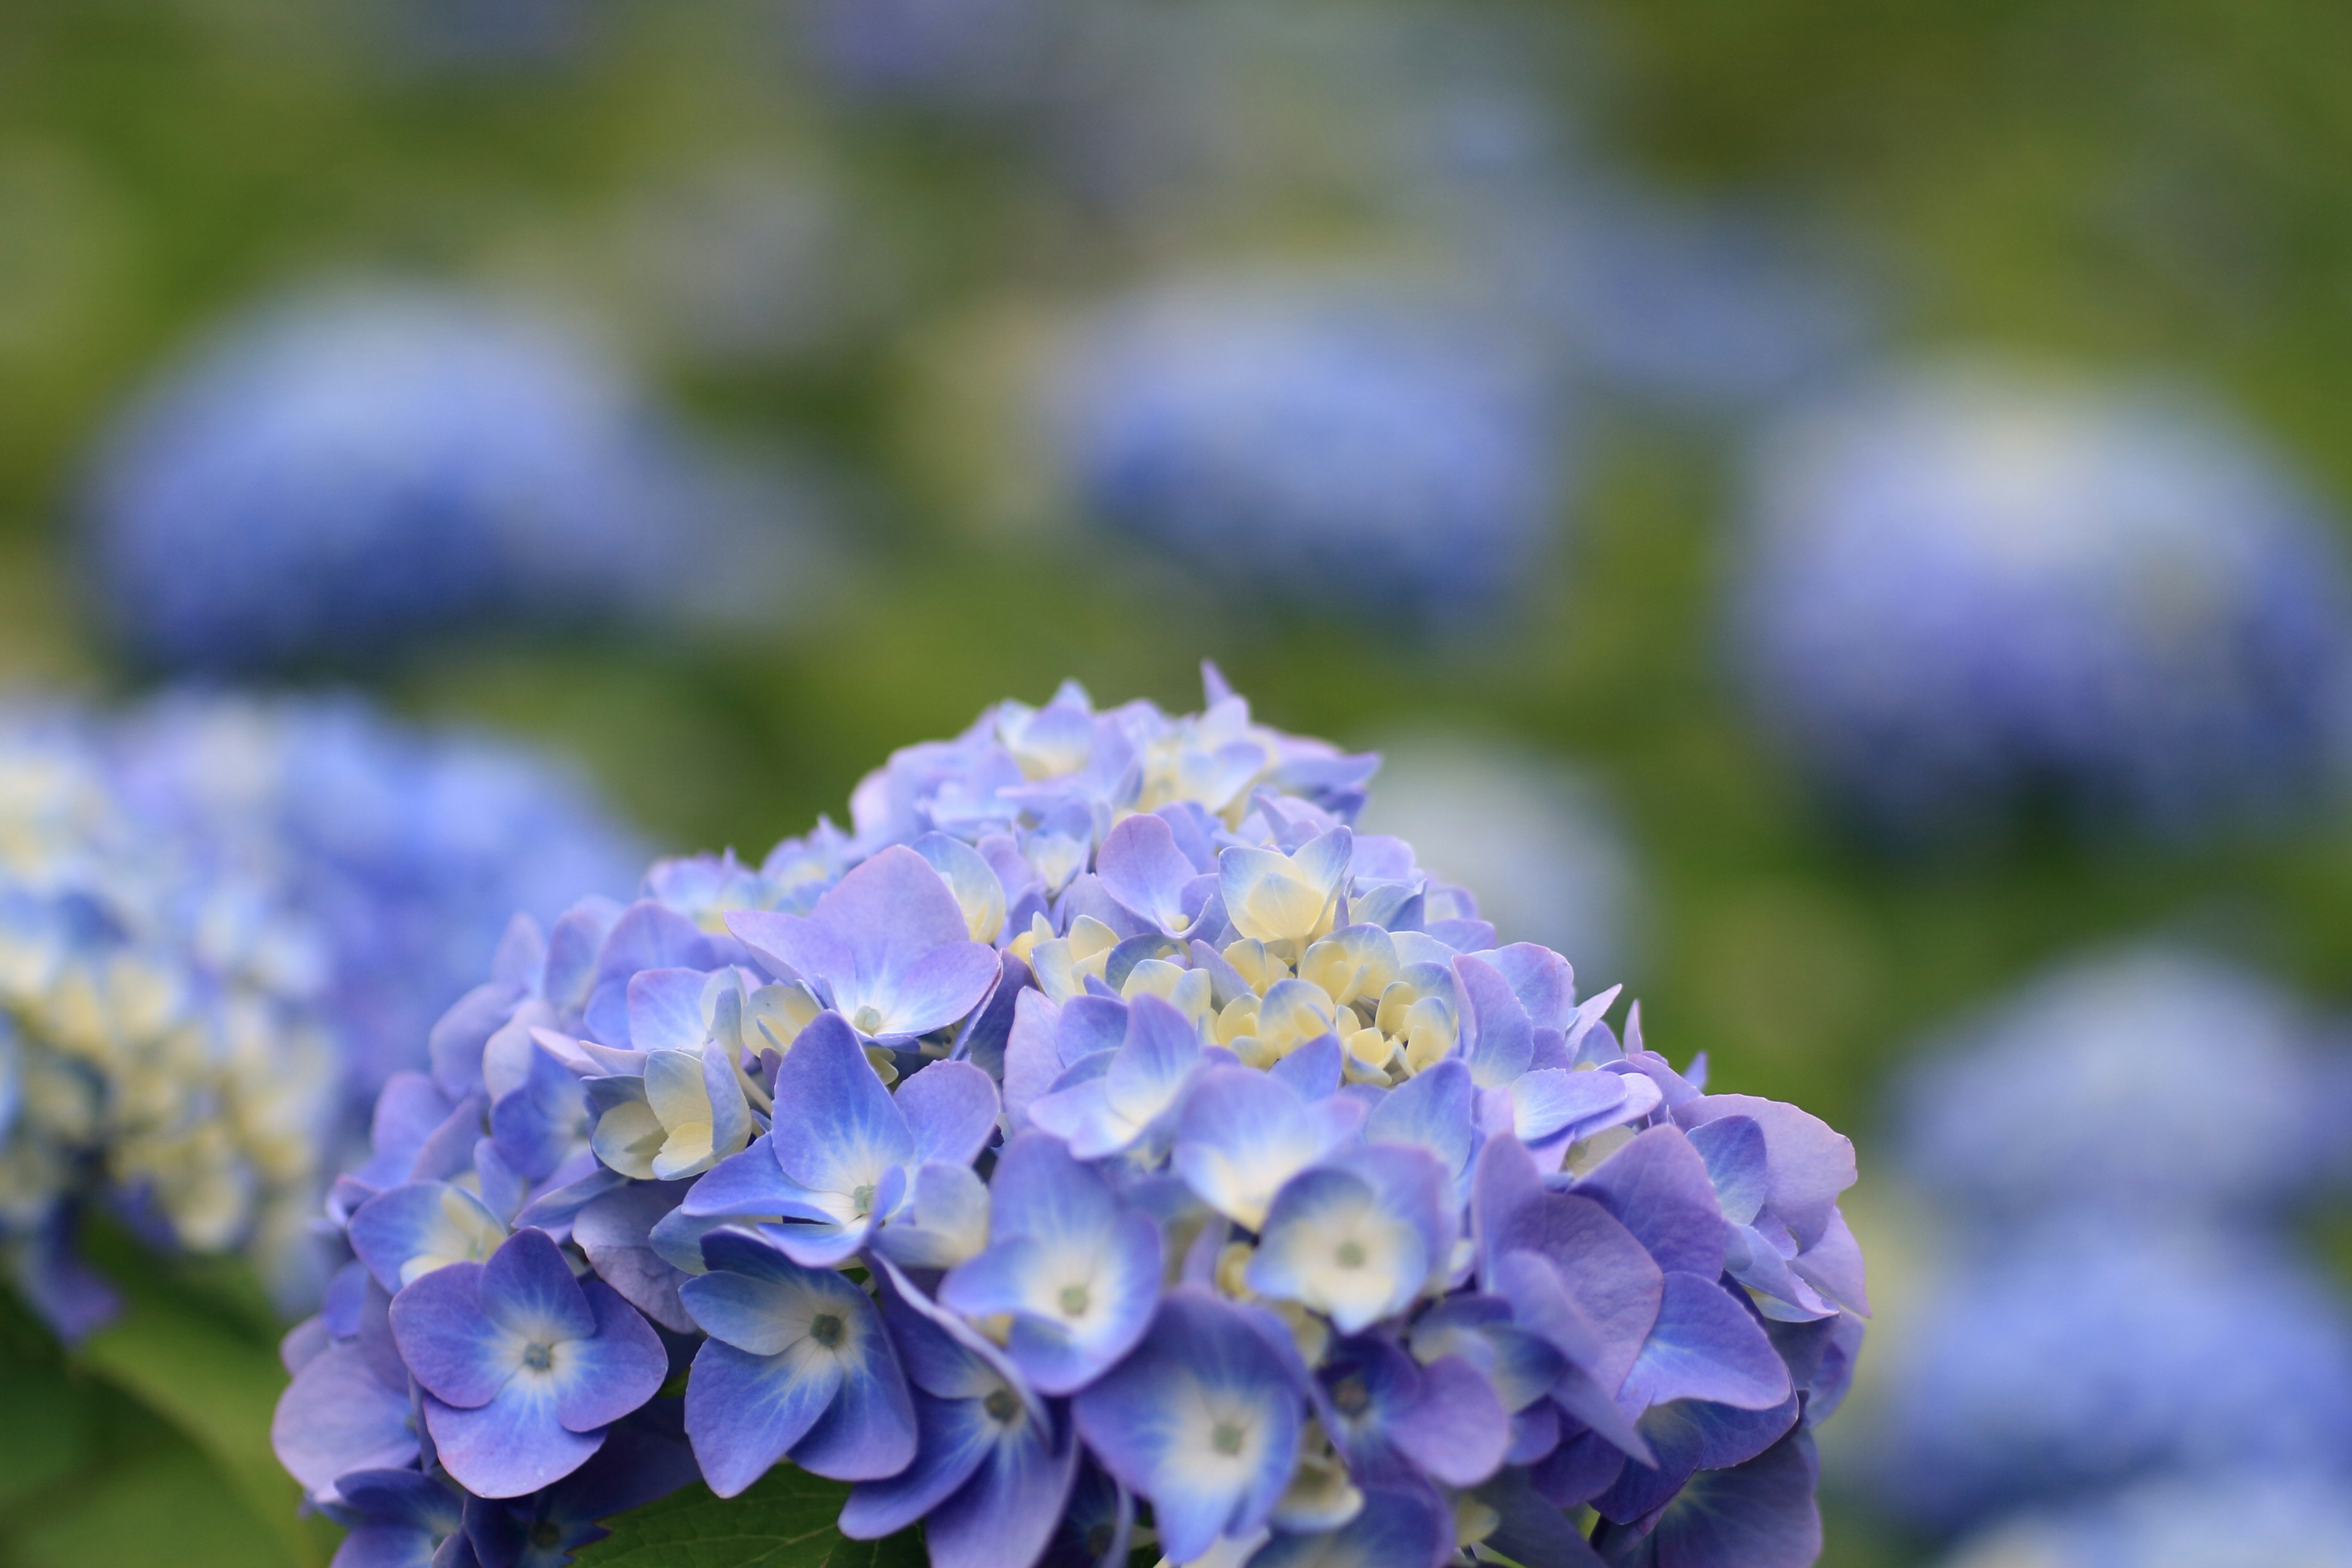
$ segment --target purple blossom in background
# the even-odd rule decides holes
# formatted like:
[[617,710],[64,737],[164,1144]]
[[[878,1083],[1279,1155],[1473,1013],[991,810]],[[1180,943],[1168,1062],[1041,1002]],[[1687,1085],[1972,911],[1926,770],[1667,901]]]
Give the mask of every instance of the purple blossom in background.
[[110,631],[133,659],[163,673],[251,674],[331,666],[377,667],[458,634],[587,624],[697,608],[754,563],[725,501],[727,479],[664,422],[620,368],[564,324],[498,299],[412,285],[360,282],[296,292],[238,316],[161,374],[99,442],[79,507],[89,567]]
[[1832,798],[1874,829],[1903,841],[1988,829],[2039,801],[2092,825],[2118,820],[2173,836],[2297,803],[2331,780],[2342,760],[2352,595],[2332,524],[2299,480],[2260,444],[2208,409],[2160,393],[2080,386],[1998,365],[1962,363],[1895,374],[1781,426],[1759,446],[1730,611],[1731,639],[1766,732]]
[[1297,604],[1375,609],[1430,627],[1462,630],[1508,596],[1562,531],[1570,470],[1559,406],[1543,374],[1487,324],[1432,303],[1344,286],[1226,280],[1162,288],[1115,304],[1076,335],[1051,396],[1050,414],[1073,501],[1091,521],[1142,538],[1234,585]]
[[1526,1562],[1797,1566],[1818,1548],[1811,1430],[1843,1396],[1868,1310],[1859,1253],[1836,1205],[1855,1175],[1851,1144],[1793,1106],[1706,1091],[1703,1069],[1676,1072],[1550,949],[1500,942],[1469,891],[1433,879],[1406,843],[1351,827],[1376,763],[1260,726],[1212,668],[1202,714],[1097,708],[1073,685],[1041,708],[1004,703],[958,739],[906,748],[856,788],[848,832],[825,824],[752,866],[725,856],[659,864],[632,906],[589,900],[541,930],[519,921],[491,973],[431,1031],[431,1072],[395,1075],[378,1103],[372,1158],[330,1194],[328,1226],[350,1249],[322,1314],[289,1335],[279,1454],[316,1501],[341,1508],[353,1473],[465,1488],[466,1549],[502,1568],[518,1539],[578,1542],[602,1508],[633,1507],[683,1478],[659,1385],[688,1363],[680,1426],[702,1478],[732,1497],[781,1461],[854,1484],[838,1527],[859,1541],[920,1528],[939,1568],[1102,1563],[1146,1538],[1172,1562],[1433,1565],[1471,1546]]
[[174,834],[216,874],[263,888],[317,923],[328,948],[328,998],[355,1119],[362,1121],[389,1076],[425,1065],[425,1040],[435,1020],[478,980],[517,910],[550,921],[587,893],[624,894],[633,887],[644,861],[639,843],[572,768],[513,743],[468,731],[406,727],[358,696],[257,698],[183,690],[154,699],[125,715],[112,738],[127,795],[138,811]]
[[2347,1103],[2342,1052],[2324,1047],[2318,1023],[2294,997],[2255,973],[2191,950],[2148,944],[2074,960],[1942,1037],[1896,1080],[1897,1148],[1910,1181],[1959,1215],[2006,1226],[2063,1205],[2174,1226],[2198,1215],[2226,1218],[2273,1210],[2311,1192],[2341,1166],[2333,1148]]

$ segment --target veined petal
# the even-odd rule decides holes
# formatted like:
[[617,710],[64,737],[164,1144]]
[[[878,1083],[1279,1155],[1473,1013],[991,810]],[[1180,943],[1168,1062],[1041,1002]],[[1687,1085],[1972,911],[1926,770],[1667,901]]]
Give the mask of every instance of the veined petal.
[[1259,1071],[1225,1068],[1203,1075],[1192,1089],[1181,1120],[1174,1153],[1174,1167],[1202,1201],[1247,1228],[1257,1229],[1281,1184],[1314,1161],[1322,1152],[1318,1132],[1295,1093]]
[[1151,1500],[1166,1556],[1187,1563],[1208,1550],[1221,1535],[1244,1535],[1264,1524],[1289,1481],[1298,1445],[1300,1392],[1284,1361],[1233,1306],[1188,1287],[1166,1297],[1143,1343],[1108,1374],[1076,1395],[1072,1408],[1088,1445],[1113,1476]]
[[412,1183],[375,1194],[353,1213],[349,1229],[352,1248],[383,1288],[395,1291],[426,1273],[458,1261],[484,1261],[507,1237],[507,1227],[473,1194],[454,1185],[436,1181]]

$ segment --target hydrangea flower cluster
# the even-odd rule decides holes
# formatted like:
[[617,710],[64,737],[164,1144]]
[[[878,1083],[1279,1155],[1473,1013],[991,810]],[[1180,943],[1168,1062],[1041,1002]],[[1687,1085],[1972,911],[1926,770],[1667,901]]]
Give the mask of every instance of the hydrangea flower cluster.
[[2252,1563],[2295,1563],[2300,1568],[2352,1568],[2352,1488],[2320,1476],[2241,1474],[2154,1483],[2109,1500],[2022,1519],[1971,1542],[1946,1559],[1946,1568],[2235,1568]]
[[[1206,711],[1174,718],[1144,702],[1100,712],[1073,686],[1042,708],[1003,703],[955,740],[904,749],[856,789],[848,833],[824,825],[751,868],[727,855],[657,864],[635,904],[582,903],[546,931],[518,921],[489,980],[435,1027],[432,1073],[395,1077],[378,1107],[373,1160],[335,1186],[330,1210],[352,1253],[320,1317],[294,1331],[275,1437],[284,1463],[363,1542],[436,1543],[501,1568],[515,1518],[568,1550],[598,1517],[692,1473],[732,1497],[781,1461],[852,1484],[838,1528],[863,1540],[921,1526],[938,1568],[1123,1562],[1146,1541],[1171,1563],[1440,1564],[1475,1547],[1525,1562],[1801,1565],[1819,1550],[1811,1429],[1843,1397],[1866,1310],[1860,1256],[1837,1205],[1854,1174],[1850,1143],[1797,1108],[1706,1087],[1603,1019],[1617,991],[1580,997],[1559,953],[1500,939],[1467,893],[1426,876],[1406,843],[1350,829],[1376,761],[1265,729],[1211,670]],[[667,1457],[608,1481],[621,1443]],[[683,1400],[656,1396],[683,1366]]]
[[2089,1506],[2128,1487],[2252,1468],[2352,1478],[2352,1313],[2277,1222],[2281,1210],[2332,1177],[2347,1081],[2341,1055],[2322,1048],[2316,1026],[2279,989],[2235,967],[2178,949],[2142,946],[2077,960],[1958,1029],[1898,1083],[1895,1145],[1909,1182],[1945,1215],[1905,1330],[1883,1348],[1860,1468],[1881,1501],[1917,1527],[1954,1532],[1994,1523],[2016,1510]]
[[625,376],[555,323],[487,299],[420,288],[357,286],[271,301],[235,320],[159,377],[100,443],[82,510],[100,597],[117,635],[134,657],[162,669],[247,672],[322,662],[365,662],[404,652],[452,627],[583,619],[683,591],[692,570],[685,531],[699,479]]
[[1378,610],[1436,628],[1461,628],[1505,600],[1559,531],[1569,474],[1559,409],[1544,374],[1476,324],[1429,305],[1374,291],[1332,292],[1232,280],[1150,289],[1110,308],[1076,335],[1050,392],[1068,485],[1083,514],[1192,559],[1234,563],[1236,578],[1257,585],[1308,583],[1335,606]]
[[2019,807],[2048,800],[2095,824],[2119,819],[2163,833],[2186,833],[2225,815],[2291,805],[2333,773],[2342,760],[2352,596],[2331,529],[2297,482],[2259,447],[2202,409],[2156,396],[2078,388],[1988,365],[1948,365],[1865,386],[1849,401],[1793,421],[1763,445],[1734,607],[1734,637],[1766,724],[1794,759],[1861,818],[1900,840],[1985,828]]
[[2175,1224],[2188,1218],[2262,1216],[2344,1174],[2337,1132],[2352,1105],[2345,1053],[2326,1045],[2320,1025],[2298,999],[2262,975],[2189,948],[2139,943],[2073,960],[1941,1037],[1895,1083],[1896,1152],[1906,1177],[1953,1211],[2003,1227],[2049,1214],[2054,1205]]
[[478,980],[516,910],[551,921],[584,893],[624,894],[635,885],[645,855],[580,777],[528,749],[483,735],[405,727],[357,696],[263,698],[190,691],[168,694],[131,711],[111,727],[119,785],[130,807],[168,831],[215,875],[260,888],[312,920],[328,947],[331,974],[323,1002],[336,1038],[356,1127],[363,1128],[380,1089],[394,1071],[425,1065],[425,1041],[434,1021]]
[[292,1289],[310,1249],[303,1230],[317,1199],[319,1147],[335,1100],[334,1054],[316,1006],[326,959],[314,931],[257,887],[207,876],[125,803],[96,736],[67,715],[16,712],[0,723],[0,1258],[22,1296],[66,1338],[100,1327],[116,1308],[112,1289],[79,1259],[74,1243],[80,1217],[97,1206],[156,1245],[198,1252],[248,1248],[274,1279]]
[[2092,1220],[2040,1226],[2001,1248],[1965,1253],[1966,1290],[1929,1290],[1878,1368],[1885,1407],[1873,1413],[1871,1479],[1877,1495],[1905,1519],[1936,1531],[1959,1531],[2020,1509],[2093,1499],[2145,1479],[2244,1467],[2323,1469],[2352,1477],[2352,1325],[2326,1279],[2272,1239],[2113,1226]]

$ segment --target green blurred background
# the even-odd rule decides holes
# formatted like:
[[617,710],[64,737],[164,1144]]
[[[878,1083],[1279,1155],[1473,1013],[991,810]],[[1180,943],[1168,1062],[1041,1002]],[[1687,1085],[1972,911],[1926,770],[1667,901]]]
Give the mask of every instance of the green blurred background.
[[[2193,933],[2339,1002],[2352,974],[2352,823],[2166,856],[2039,840],[1927,865],[1891,866],[1844,847],[1743,723],[1725,688],[1712,624],[1728,474],[1724,441],[1672,423],[1614,419],[1595,434],[1577,532],[1507,637],[1434,651],[1371,628],[1271,616],[1079,537],[970,525],[933,451],[958,437],[935,367],[998,302],[1118,269],[1123,240],[1024,187],[1003,144],[978,130],[828,107],[793,64],[776,7],[736,0],[598,9],[592,41],[572,57],[503,69],[404,68],[334,7],[256,0],[8,0],[0,6],[0,681],[103,694],[124,687],[82,615],[60,521],[86,443],[142,374],[201,324],[289,276],[369,267],[593,292],[618,222],[683,169],[809,170],[854,196],[887,254],[887,297],[866,323],[786,355],[658,362],[667,390],[710,428],[756,446],[779,440],[848,481],[857,533],[817,596],[787,617],[664,644],[606,637],[467,647],[404,672],[389,693],[407,711],[491,721],[578,755],[659,844],[759,850],[828,810],[894,745],[954,731],[1003,695],[1041,701],[1066,674],[1108,702],[1139,695],[1189,708],[1206,656],[1276,725],[1357,743],[1435,721],[1541,746],[1586,768],[1617,801],[1639,853],[1644,912],[1632,972],[1651,1041],[1675,1058],[1708,1051],[1718,1085],[1799,1100],[1861,1138],[1869,1219],[1869,1128],[1885,1063],[1916,1030],[2090,941],[2153,931]],[[1577,14],[1580,110],[1617,155],[1675,187],[1764,189],[1867,238],[1900,283],[1899,341],[2021,347],[2096,367],[2189,374],[2231,397],[2341,499],[2351,498],[2352,100],[2352,9],[2315,0],[1598,0]],[[0,1321],[0,1559],[11,1564],[256,1562],[283,1550],[228,1436],[205,1451],[117,1387],[138,1384],[118,1358],[58,1369],[14,1319]],[[1831,1563],[1898,1563],[1906,1549],[1832,1499]],[[223,1343],[268,1342],[232,1289],[217,1290]]]

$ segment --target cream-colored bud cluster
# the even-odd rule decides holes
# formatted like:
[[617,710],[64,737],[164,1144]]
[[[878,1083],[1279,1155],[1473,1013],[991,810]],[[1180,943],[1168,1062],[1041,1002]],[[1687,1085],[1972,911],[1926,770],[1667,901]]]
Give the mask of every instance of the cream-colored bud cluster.
[[314,1201],[337,1092],[335,1052],[311,1005],[319,966],[300,956],[309,945],[299,926],[234,890],[204,884],[179,846],[144,828],[112,798],[102,766],[64,722],[44,718],[0,728],[0,1241],[39,1226],[61,1204],[114,1196],[163,1225],[182,1247],[208,1253],[248,1247],[275,1272],[299,1240],[300,1217]]

